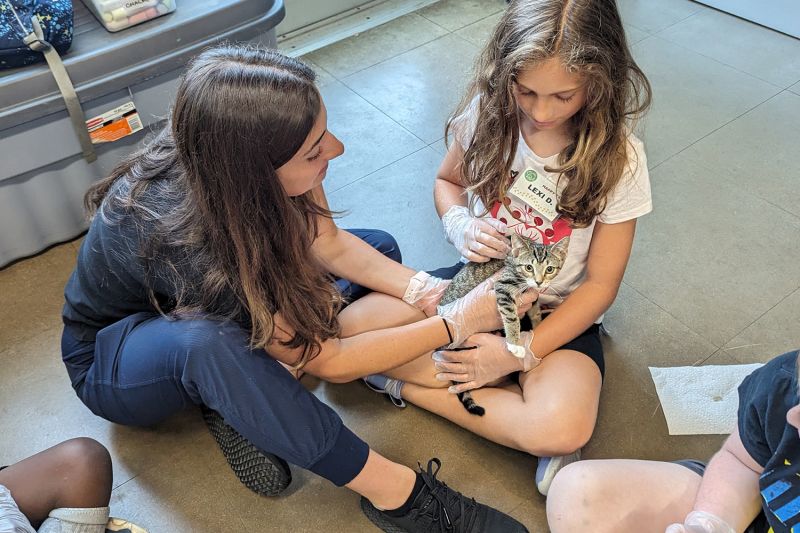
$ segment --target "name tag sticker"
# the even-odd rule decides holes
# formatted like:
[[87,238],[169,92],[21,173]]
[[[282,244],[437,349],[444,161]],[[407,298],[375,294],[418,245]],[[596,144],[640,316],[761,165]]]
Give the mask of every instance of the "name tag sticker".
[[554,185],[545,176],[539,175],[534,169],[527,169],[519,174],[511,186],[508,192],[516,197],[534,209],[544,217],[551,221],[555,220],[558,216],[557,209],[557,193]]

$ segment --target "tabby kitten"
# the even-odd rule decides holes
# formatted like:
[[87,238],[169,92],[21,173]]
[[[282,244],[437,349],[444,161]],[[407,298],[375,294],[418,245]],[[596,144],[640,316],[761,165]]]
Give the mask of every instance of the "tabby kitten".
[[[504,260],[492,259],[483,263],[468,262],[454,278],[442,297],[440,305],[444,305],[464,296],[479,284],[497,272],[503,270],[494,285],[498,309],[503,323],[508,351],[520,359],[525,357],[525,348],[520,345],[520,319],[517,315],[515,296],[530,288],[542,291],[557,276],[566,259],[569,242],[569,237],[565,237],[556,243],[547,245],[537,243],[524,236],[513,234],[511,238],[511,251]],[[459,400],[471,414],[481,416],[485,415],[485,409],[475,403],[469,392],[458,393]],[[538,299],[527,313],[535,329],[542,319],[541,308]]]

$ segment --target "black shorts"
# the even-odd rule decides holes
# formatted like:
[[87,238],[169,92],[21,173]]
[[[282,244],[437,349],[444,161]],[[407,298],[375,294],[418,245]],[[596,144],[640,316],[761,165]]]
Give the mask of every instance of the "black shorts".
[[[768,533],[770,530],[770,526],[764,513],[763,509],[750,525],[745,529],[744,533]],[[690,459],[682,460],[674,461],[674,463],[685,467],[696,473],[702,477],[704,474],[706,468],[706,464],[700,461]]]
[[[604,354],[600,336],[600,328],[601,324],[592,324],[590,327],[574,339],[566,343],[558,349],[571,350],[579,352],[585,355],[595,362],[603,378],[605,373]],[[434,276],[444,279],[451,279],[463,268],[464,263],[460,261],[451,267],[445,267],[427,272]],[[522,322],[522,330],[531,329],[531,325],[528,317],[523,317]]]

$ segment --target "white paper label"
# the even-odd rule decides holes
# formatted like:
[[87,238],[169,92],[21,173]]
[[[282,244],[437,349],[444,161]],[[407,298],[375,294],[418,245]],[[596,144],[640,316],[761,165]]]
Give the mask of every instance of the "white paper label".
[[544,217],[551,221],[555,220],[559,216],[556,209],[558,197],[555,186],[550,181],[547,177],[539,174],[534,170],[529,168],[519,174],[513,183],[508,192],[512,194],[534,209]]

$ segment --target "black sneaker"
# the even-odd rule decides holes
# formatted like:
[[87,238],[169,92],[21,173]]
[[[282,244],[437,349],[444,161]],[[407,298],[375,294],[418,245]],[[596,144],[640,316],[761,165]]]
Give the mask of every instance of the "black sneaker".
[[378,527],[387,533],[425,533],[436,532],[459,533],[528,533],[528,529],[511,517],[492,508],[464,496],[436,478],[441,465],[440,459],[434,458],[428,462],[427,471],[423,471],[420,464],[420,471],[424,484],[408,513],[400,517],[392,517],[374,507],[367,498],[361,497],[361,507],[366,516]]
[[223,420],[222,415],[207,407],[201,406],[203,417],[212,435],[216,441],[228,463],[239,480],[248,488],[258,494],[268,496],[276,496],[288,487],[292,478],[288,464],[282,459],[274,455],[262,452]]

